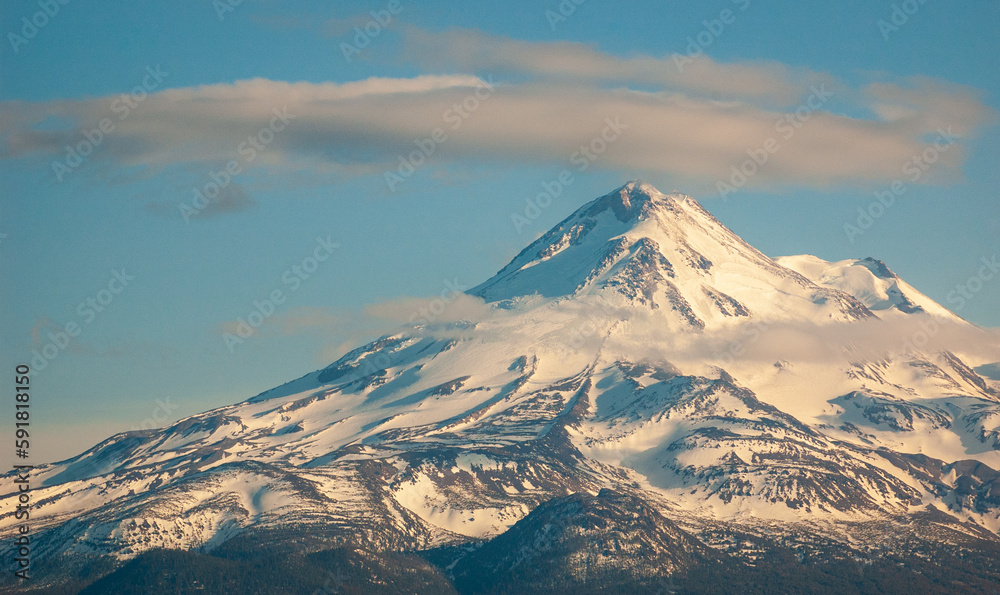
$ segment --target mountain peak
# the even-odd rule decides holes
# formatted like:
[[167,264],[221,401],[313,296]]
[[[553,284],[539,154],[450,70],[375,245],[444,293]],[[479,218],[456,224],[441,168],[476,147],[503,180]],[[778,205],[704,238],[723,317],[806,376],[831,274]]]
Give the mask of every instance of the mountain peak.
[[591,217],[607,210],[611,210],[620,222],[627,222],[645,219],[653,205],[670,203],[678,199],[693,200],[689,197],[676,193],[669,195],[662,193],[652,185],[642,180],[632,180],[619,188],[593,201],[589,208],[585,208],[584,214]]
[[[794,312],[803,317],[836,320],[863,318],[871,315],[865,307],[849,296],[817,286],[803,276],[779,265],[745,242],[691,198],[680,193],[664,194],[649,184],[636,179],[588,203],[529,245],[493,277],[469,292],[490,302],[504,302],[535,295],[552,299],[599,299],[619,307],[655,310],[670,328],[700,330],[715,325],[729,325],[733,319],[756,315],[783,318]],[[770,286],[781,299],[760,300],[760,287]]]
[[890,270],[882,260],[878,260],[872,257],[867,257],[859,261],[859,264],[861,264],[867,268],[877,277],[883,279],[896,279],[899,277]]

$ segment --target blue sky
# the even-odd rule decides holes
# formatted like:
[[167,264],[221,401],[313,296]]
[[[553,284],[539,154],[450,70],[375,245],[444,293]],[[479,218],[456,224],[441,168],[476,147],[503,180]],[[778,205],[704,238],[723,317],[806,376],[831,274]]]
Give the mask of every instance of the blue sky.
[[[815,3],[746,0],[678,3],[584,1],[559,20],[559,1],[488,3],[457,8],[441,3],[247,1],[226,11],[211,1],[52,3],[45,17],[38,1],[10,0],[0,19],[0,275],[3,285],[2,354],[10,373],[75,323],[79,331],[35,376],[32,421],[37,427],[32,463],[67,457],[118,431],[154,425],[239,400],[325,365],[347,350],[410,318],[419,298],[475,285],[492,275],[529,242],[583,203],[636,177],[692,195],[743,237],[769,255],[811,253],[830,260],[875,256],[923,292],[980,326],[1000,327],[1000,283],[986,282],[960,306],[954,294],[1000,249],[1000,210],[997,206],[1000,88],[996,65],[1000,5],[986,1],[964,3],[867,1]],[[223,337],[277,290],[283,299],[257,332],[241,344],[227,345]],[[511,218],[567,168],[574,177],[552,204],[519,226]],[[735,193],[720,188],[770,137],[779,145]],[[578,146],[592,143],[616,117],[624,129],[580,172]],[[197,209],[196,193],[224,180],[231,160],[237,167],[218,195]],[[434,149],[404,178],[400,163],[419,147]],[[79,147],[89,133],[93,150],[75,166],[65,146]],[[372,12],[392,19],[364,44],[355,27],[375,31]],[[875,196],[897,183],[902,192],[881,209]],[[778,128],[776,121],[799,110],[801,126]]]

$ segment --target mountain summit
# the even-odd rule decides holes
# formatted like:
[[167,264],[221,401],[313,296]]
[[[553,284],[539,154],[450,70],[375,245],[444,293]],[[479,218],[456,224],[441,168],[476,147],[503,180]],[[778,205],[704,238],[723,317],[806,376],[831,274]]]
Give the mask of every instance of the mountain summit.
[[[616,585],[661,585],[700,570],[743,572],[770,556],[790,560],[857,561],[897,569],[890,554],[943,564],[937,571],[921,561],[922,576],[933,576],[957,559],[965,586],[1000,576],[993,553],[1000,549],[1000,383],[975,374],[976,351],[933,348],[933,335],[973,328],[910,286],[875,259],[828,262],[809,256],[770,259],[741,239],[691,198],[633,182],[586,204],[523,250],[497,274],[468,293],[486,301],[481,316],[456,322],[420,322],[358,348],[324,368],[242,402],[189,417],[160,429],[117,434],[76,457],[33,470],[33,520],[39,565],[52,568],[49,584],[68,581],[91,562],[98,573],[158,547],[237,554],[251,548],[305,552],[348,546],[367,572],[397,573],[416,569],[481,590],[517,588],[504,573],[541,578],[554,589],[583,584],[596,572],[613,574]],[[17,494],[7,481],[0,524],[4,544],[13,543]],[[553,564],[524,567],[550,552],[572,562],[561,576]],[[428,570],[425,561],[403,564],[394,552],[423,551],[439,570]],[[641,568],[619,558],[634,549],[660,570]]]
[[675,329],[696,329],[731,324],[734,318],[761,317],[818,320],[855,320],[871,317],[871,312],[853,296],[829,287],[822,287],[760,253],[717,220],[694,199],[682,194],[665,195],[644,182],[632,182],[587,204],[528,246],[492,278],[469,292],[491,302],[517,299],[536,294],[546,298],[578,298],[596,295],[617,306],[659,310],[664,323]]

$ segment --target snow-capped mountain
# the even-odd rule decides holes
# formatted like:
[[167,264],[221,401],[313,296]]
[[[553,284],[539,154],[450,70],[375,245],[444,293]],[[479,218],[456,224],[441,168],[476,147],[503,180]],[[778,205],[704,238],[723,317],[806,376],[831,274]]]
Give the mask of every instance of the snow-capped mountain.
[[770,259],[738,237],[691,198],[680,194],[664,195],[648,184],[631,183],[581,208],[521,252],[493,278],[470,291],[491,303],[537,295],[544,298],[584,300],[600,298],[617,306],[659,311],[660,324],[672,330],[705,330],[733,324],[747,318],[848,321],[873,316],[867,308],[849,294],[813,282]]
[[[892,544],[920,541],[959,557],[1000,540],[1000,383],[978,375],[972,367],[986,362],[973,349],[942,348],[938,339],[980,332],[871,259],[827,262],[809,255],[770,259],[734,234],[693,199],[634,182],[586,204],[522,251],[492,278],[468,292],[485,301],[482,316],[458,322],[416,324],[352,351],[330,366],[234,405],[195,415],[164,428],[116,435],[74,458],[34,470],[36,558],[66,572],[107,556],[117,563],[157,547],[212,551],[237,538],[282,539],[308,550],[347,544],[369,551],[437,550],[454,556],[440,565],[459,582],[483,584],[508,571],[522,578],[543,550],[573,561],[566,568],[659,580],[693,567],[759,558],[762,551],[824,552],[851,559],[876,559]],[[5,544],[14,529],[16,495],[5,481],[0,523]],[[605,543],[566,526],[599,523],[603,514],[616,537]],[[663,571],[649,574],[614,558],[635,551]],[[595,564],[579,566],[584,551]]]
[[922,312],[946,319],[961,320],[957,316],[920,292],[901,279],[886,266],[884,262],[870,257],[859,260],[846,260],[834,263],[828,262],[811,255],[777,257],[776,262],[805,276],[816,283],[838,289],[856,297],[871,310],[879,313],[894,310],[907,314]]

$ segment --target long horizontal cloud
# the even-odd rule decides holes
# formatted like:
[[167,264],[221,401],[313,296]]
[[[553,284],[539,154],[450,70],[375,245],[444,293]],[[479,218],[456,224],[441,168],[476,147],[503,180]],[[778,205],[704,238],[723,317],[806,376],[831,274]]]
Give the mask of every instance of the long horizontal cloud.
[[[469,159],[567,165],[576,150],[601,135],[610,122],[619,122],[621,131],[593,164],[604,168],[668,173],[697,185],[730,179],[732,170],[773,138],[779,147],[750,183],[767,186],[796,185],[879,184],[903,177],[902,168],[944,129],[959,140],[938,154],[933,170],[920,182],[956,175],[965,157],[961,142],[995,119],[976,90],[930,79],[873,82],[855,90],[822,74],[791,70],[774,63],[719,64],[703,57],[679,71],[671,57],[615,57],[575,44],[522,42],[461,31],[430,36],[415,29],[407,32],[408,56],[424,68],[457,68],[473,73],[397,79],[374,78],[350,83],[294,83],[258,79],[151,93],[124,118],[111,108],[114,97],[34,103],[10,102],[0,105],[0,159],[43,155],[57,162],[106,117],[115,125],[87,159],[117,166],[159,167],[179,163],[203,163],[211,169],[236,159],[241,168],[264,166],[378,176],[393,169],[439,129],[430,159],[442,165]],[[261,150],[245,151],[248,138],[268,140]],[[287,114],[280,130],[262,133],[274,123],[276,114]],[[798,111],[802,119],[789,124],[788,116]]]
[[639,55],[623,58],[602,53],[587,45],[575,42],[531,42],[490,35],[478,31],[458,29],[442,32],[431,32],[409,26],[405,31],[405,57],[424,68],[465,72],[485,72],[517,74],[562,81],[648,85],[663,89],[710,95],[725,99],[752,98],[788,103],[801,95],[810,84],[835,84],[833,77],[799,68],[790,68],[780,63],[760,61],[726,64],[717,62],[703,54],[692,57],[679,53],[661,57]]
[[[254,156],[257,163],[273,163],[297,149],[316,150],[314,143],[321,136],[324,150],[351,153],[338,139],[366,136],[351,119],[351,109],[370,105],[372,112],[387,101],[399,101],[399,96],[426,100],[450,88],[466,88],[480,82],[473,76],[428,76],[409,79],[374,78],[345,84],[323,83],[293,83],[254,79],[221,84],[167,90],[149,95],[125,111],[118,96],[75,101],[63,100],[43,103],[9,102],[0,105],[0,128],[5,147],[0,157],[15,157],[38,152],[58,154],[86,139],[85,132],[99,129],[101,121],[108,120],[115,128],[102,139],[92,153],[93,158],[116,160],[126,165],[177,163],[237,159],[240,143],[268,128],[278,113],[287,115],[291,124]],[[371,112],[362,126],[378,118]],[[413,123],[413,133],[421,128]]]

